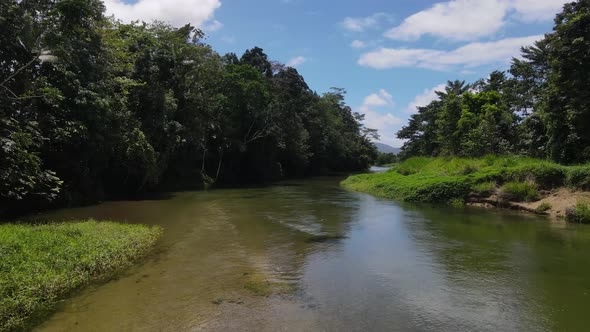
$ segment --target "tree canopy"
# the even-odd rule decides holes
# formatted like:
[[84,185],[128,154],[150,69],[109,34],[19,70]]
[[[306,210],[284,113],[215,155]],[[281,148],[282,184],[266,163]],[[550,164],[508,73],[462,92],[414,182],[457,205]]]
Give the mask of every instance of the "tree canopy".
[[344,102],[345,90],[335,89],[321,95],[311,90],[297,70],[271,61],[261,48],[254,47],[239,57],[234,54],[219,55],[203,42],[204,32],[189,25],[177,28],[158,22],[124,24],[105,17],[101,0],[5,0],[0,3],[0,158],[0,213],[24,207],[28,209],[54,204],[82,204],[116,196],[169,187],[174,184],[209,185],[216,183],[262,182],[284,177],[366,169],[378,154],[371,140],[376,134],[362,125],[362,116],[353,112]]
[[401,156],[405,158],[416,155],[437,156],[464,156],[475,157],[487,154],[517,154],[540,158],[547,158],[560,163],[570,164],[590,161],[590,52],[590,0],[579,0],[565,5],[562,12],[556,16],[553,30],[532,46],[522,47],[520,59],[513,59],[508,72],[494,71],[488,77],[471,84],[460,81],[449,81],[444,92],[437,92],[438,98],[424,107],[419,107],[406,126],[397,133],[397,137],[406,141]]

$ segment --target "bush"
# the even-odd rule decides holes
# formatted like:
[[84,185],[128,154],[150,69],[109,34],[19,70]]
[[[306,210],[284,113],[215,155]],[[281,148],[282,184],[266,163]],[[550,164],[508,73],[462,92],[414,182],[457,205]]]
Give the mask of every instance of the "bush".
[[472,187],[472,191],[476,193],[478,195],[484,197],[489,197],[493,192],[496,188],[496,183],[492,181],[487,182],[478,183]]
[[539,212],[545,212],[549,210],[551,210],[552,206],[551,204],[547,202],[544,202],[540,204],[535,210]]
[[528,202],[537,200],[540,196],[536,185],[533,181],[519,182],[509,182],[505,184],[501,187],[501,195],[503,199],[511,201],[524,201]]
[[569,169],[566,180],[566,183],[569,187],[586,190],[590,190],[590,166],[574,166]]
[[522,164],[507,170],[507,178],[513,181],[519,181],[523,182],[527,181],[536,183],[543,188],[548,189],[558,187],[564,184],[566,177],[566,171],[564,167],[553,163],[537,161],[533,163],[525,159]]
[[566,219],[568,222],[588,224],[590,223],[590,204],[585,201],[578,201],[575,207],[569,208],[566,211]]
[[465,203],[466,202],[462,199],[456,198],[449,200],[448,204],[453,207],[458,208],[464,207]]

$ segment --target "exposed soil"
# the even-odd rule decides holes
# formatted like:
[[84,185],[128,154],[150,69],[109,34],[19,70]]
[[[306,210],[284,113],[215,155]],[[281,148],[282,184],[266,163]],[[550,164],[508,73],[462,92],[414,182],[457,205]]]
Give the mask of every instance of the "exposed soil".
[[[590,192],[572,190],[567,188],[559,188],[552,190],[542,192],[542,198],[534,202],[518,202],[504,201],[499,195],[494,194],[489,197],[485,198],[474,196],[470,197],[467,204],[473,206],[503,208],[517,210],[549,216],[554,219],[563,219],[568,208],[575,206],[579,200],[586,200],[590,201]],[[546,211],[540,211],[536,209],[541,205],[546,203],[552,207]]]

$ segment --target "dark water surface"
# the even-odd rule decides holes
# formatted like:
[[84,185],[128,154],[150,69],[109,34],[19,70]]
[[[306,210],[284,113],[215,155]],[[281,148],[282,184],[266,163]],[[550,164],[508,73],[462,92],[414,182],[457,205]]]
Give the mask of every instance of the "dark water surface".
[[582,331],[590,329],[590,228],[553,223],[546,219],[511,212],[407,205],[346,191],[338,186],[338,179],[326,178],[291,182],[264,188],[179,193],[161,200],[107,202],[96,206],[58,211],[39,217],[46,219],[92,218],[163,226],[165,233],[154,255],[116,280],[87,288],[73,298],[64,302],[48,321],[39,327],[39,331],[408,331]]

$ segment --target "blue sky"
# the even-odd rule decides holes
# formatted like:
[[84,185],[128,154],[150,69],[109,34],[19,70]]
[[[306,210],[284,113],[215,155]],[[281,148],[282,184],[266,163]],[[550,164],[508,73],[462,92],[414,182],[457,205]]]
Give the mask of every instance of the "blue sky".
[[453,0],[449,1],[407,0],[334,1],[288,0],[105,0],[107,12],[125,21],[140,19],[148,21],[155,19],[166,21],[177,26],[190,22],[206,31],[207,41],[219,53],[235,52],[239,56],[247,49],[256,46],[263,48],[271,59],[296,67],[311,88],[319,93],[327,92],[332,87],[344,88],[348,91],[347,102],[354,110],[366,114],[366,125],[379,130],[382,142],[398,147],[403,143],[395,138],[395,132],[404,125],[416,106],[427,104],[447,80],[461,79],[470,82],[486,76],[494,69],[506,69],[512,56],[518,56],[520,46],[532,43],[551,30],[553,17],[567,0]]

